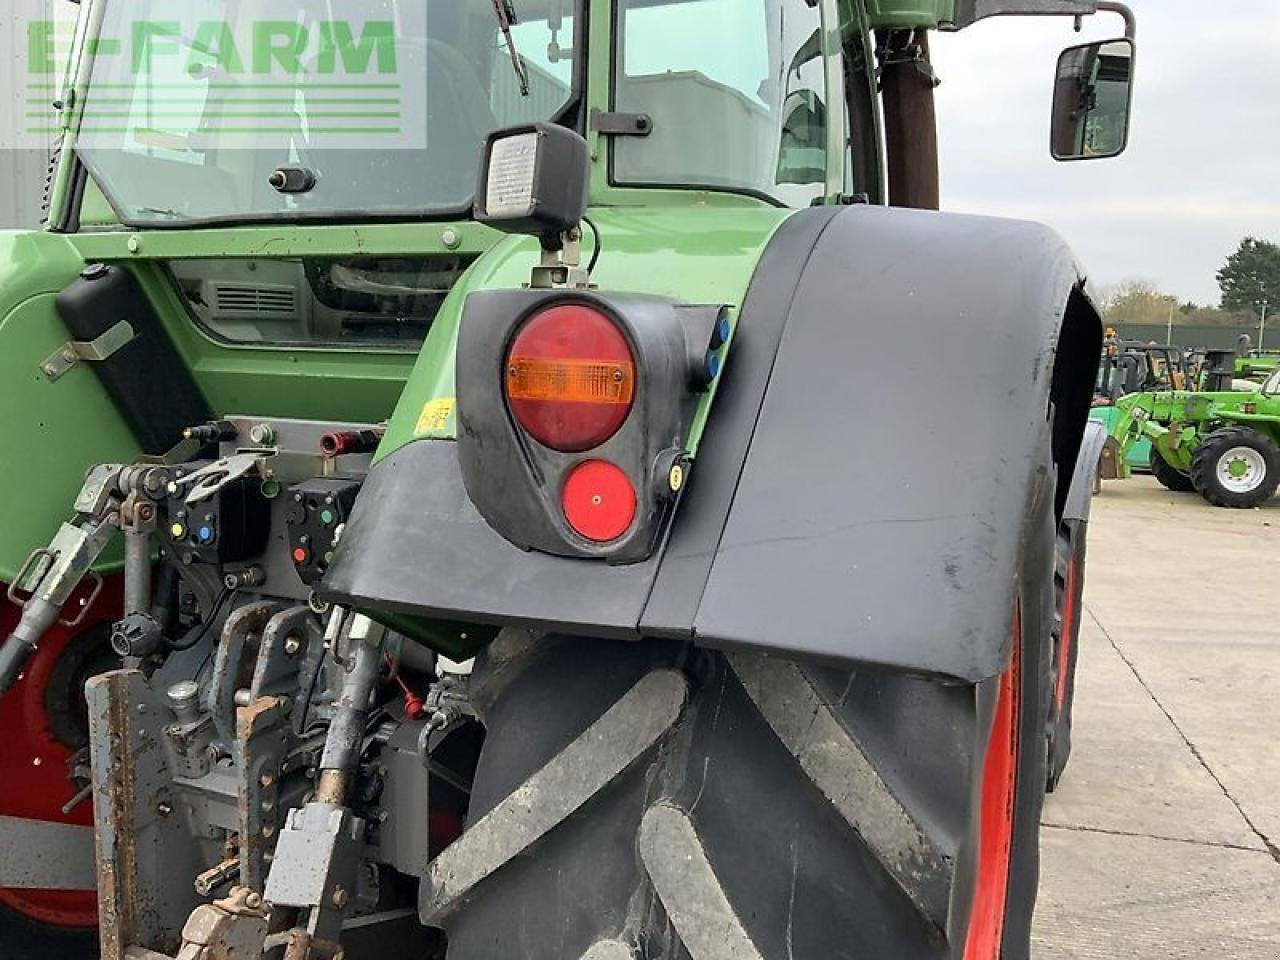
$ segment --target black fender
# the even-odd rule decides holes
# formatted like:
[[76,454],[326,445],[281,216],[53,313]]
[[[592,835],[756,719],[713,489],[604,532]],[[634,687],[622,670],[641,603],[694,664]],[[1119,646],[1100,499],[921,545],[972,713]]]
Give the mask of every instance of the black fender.
[[[1040,484],[1054,483],[1054,471],[1035,457],[1049,431],[1059,476],[1074,474],[1103,333],[1073,257],[1053,231],[1033,223],[865,206],[802,210],[785,222],[765,250],[750,286],[707,430],[667,535],[654,554],[640,564],[618,565],[521,550],[494,533],[465,495],[455,443],[419,440],[397,451],[373,468],[320,595],[365,609],[485,624],[515,623],[588,635],[672,637],[723,648],[750,648],[840,662],[867,662],[976,682],[1006,668],[1025,517]],[[1070,485],[1058,483],[1056,508],[1061,519]]]
[[1098,481],[1102,454],[1108,439],[1108,433],[1104,424],[1089,419],[1085,425],[1079,453],[1075,464],[1063,513],[1063,520],[1087,523],[1090,516],[1093,495]]

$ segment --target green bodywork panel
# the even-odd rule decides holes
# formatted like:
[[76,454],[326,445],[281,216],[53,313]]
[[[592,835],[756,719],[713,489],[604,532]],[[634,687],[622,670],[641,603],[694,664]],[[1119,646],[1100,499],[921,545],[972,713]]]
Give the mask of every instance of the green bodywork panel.
[[41,372],[41,364],[69,339],[54,306],[55,294],[75,278],[84,265],[73,245],[64,237],[38,233],[0,233],[0,380],[0,432],[7,447],[0,461],[0,580],[10,581],[32,548],[46,544],[67,515],[87,468],[94,464],[132,459],[140,451],[95,375],[81,363],[54,383]]
[[866,7],[869,20],[874,28],[899,29],[933,29],[953,18],[954,6],[952,0],[866,0]]
[[1166,391],[1129,394],[1116,402],[1117,415],[1109,430],[1120,446],[1127,464],[1129,451],[1141,440],[1147,439],[1169,464],[1181,470],[1189,469],[1195,449],[1204,438],[1221,427],[1231,425],[1248,425],[1280,443],[1280,394],[1266,394],[1261,388],[1255,391],[1217,392]]

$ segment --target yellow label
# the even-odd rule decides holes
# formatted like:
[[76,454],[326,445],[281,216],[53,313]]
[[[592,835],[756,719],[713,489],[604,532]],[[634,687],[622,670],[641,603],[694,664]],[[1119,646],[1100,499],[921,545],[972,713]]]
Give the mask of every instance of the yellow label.
[[418,419],[415,430],[415,435],[420,437],[443,433],[456,406],[456,398],[448,397],[433,399],[425,404]]

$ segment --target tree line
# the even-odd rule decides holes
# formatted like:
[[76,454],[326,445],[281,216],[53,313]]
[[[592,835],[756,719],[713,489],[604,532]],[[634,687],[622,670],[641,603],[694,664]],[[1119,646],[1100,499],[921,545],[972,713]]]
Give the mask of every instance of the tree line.
[[1250,236],[1243,239],[1236,251],[1229,255],[1216,276],[1221,294],[1221,302],[1215,306],[1197,304],[1163,292],[1154,284],[1144,280],[1131,280],[1104,290],[1101,304],[1105,318],[1111,323],[1164,324],[1172,318],[1173,325],[1204,325],[1245,326],[1256,325],[1265,308],[1268,314],[1280,313],[1280,244]]

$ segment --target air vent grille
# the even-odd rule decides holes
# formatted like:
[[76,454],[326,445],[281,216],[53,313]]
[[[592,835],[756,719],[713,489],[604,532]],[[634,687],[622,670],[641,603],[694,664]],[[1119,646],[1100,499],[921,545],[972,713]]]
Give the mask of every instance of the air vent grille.
[[253,317],[294,318],[297,314],[297,291],[292,287],[284,285],[259,285],[223,283],[215,283],[214,288],[214,301],[216,314],[223,317]]

